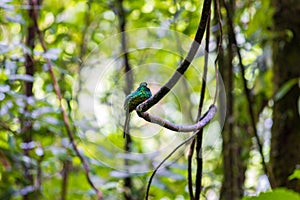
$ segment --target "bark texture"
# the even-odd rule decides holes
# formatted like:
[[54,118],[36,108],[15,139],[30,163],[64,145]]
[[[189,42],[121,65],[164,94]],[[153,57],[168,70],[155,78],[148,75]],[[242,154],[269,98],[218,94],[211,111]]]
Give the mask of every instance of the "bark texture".
[[[297,104],[300,92],[299,86],[296,83],[287,94],[277,101],[274,102],[273,115],[273,121],[271,145],[271,152],[270,156],[271,166],[276,182],[276,187],[286,187],[294,190],[300,193],[300,180],[288,180],[289,175],[291,175],[296,167],[300,165],[300,119]],[[274,20],[274,30],[277,36],[273,41],[273,55],[274,77],[274,90],[276,91],[288,81],[294,78],[300,77],[300,58],[299,54],[300,50],[300,5],[298,0],[287,0],[283,1],[279,0],[272,1],[275,10],[273,18]],[[292,31],[292,37],[288,36],[287,31]]]

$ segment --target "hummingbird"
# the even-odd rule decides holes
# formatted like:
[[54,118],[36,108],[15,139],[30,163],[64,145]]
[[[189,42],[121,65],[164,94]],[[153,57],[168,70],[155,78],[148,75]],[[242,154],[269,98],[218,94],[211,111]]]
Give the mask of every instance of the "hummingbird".
[[126,112],[126,116],[124,128],[124,133],[123,138],[125,138],[125,134],[128,134],[129,130],[129,126],[130,112],[132,112],[138,105],[146,100],[152,96],[151,90],[147,87],[147,83],[146,82],[142,82],[137,89],[126,97],[124,105],[124,109]]

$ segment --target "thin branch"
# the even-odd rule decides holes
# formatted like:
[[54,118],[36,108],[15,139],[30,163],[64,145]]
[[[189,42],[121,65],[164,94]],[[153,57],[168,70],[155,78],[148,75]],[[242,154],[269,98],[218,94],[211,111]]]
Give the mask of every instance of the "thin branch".
[[243,82],[244,92],[247,100],[249,115],[250,115],[251,125],[253,129],[253,131],[258,147],[259,152],[262,160],[262,164],[264,172],[269,178],[270,183],[273,188],[275,185],[275,180],[270,172],[267,167],[263,153],[263,147],[260,141],[256,126],[255,117],[252,105],[251,95],[250,94],[250,90],[247,85],[247,81],[245,77],[245,67],[242,60],[242,56],[241,55],[239,46],[238,46],[235,34],[233,25],[232,12],[229,8],[227,4],[224,2],[224,6],[226,10],[228,21],[229,22],[230,34],[232,38],[233,44],[235,45],[237,56],[238,54],[239,65]]
[[67,159],[63,161],[63,168],[61,172],[62,177],[61,194],[61,200],[63,200],[67,199],[67,191],[68,181],[69,173],[71,166],[71,162]]
[[[188,167],[187,171],[188,177],[188,188],[190,199],[190,200],[194,200],[193,188],[192,171],[192,161],[194,150],[195,144],[195,140],[193,139],[189,149],[187,158],[188,162]],[[183,55],[183,51],[181,42],[178,35],[177,28],[177,19],[179,15],[181,12],[182,11],[177,9],[179,8],[176,6],[177,2],[176,0],[173,0],[173,5],[175,5],[176,11],[174,15],[173,16],[173,20],[174,30],[176,30],[176,40],[177,48],[179,52],[180,55]],[[186,78],[183,79],[183,83],[185,94],[185,96],[189,96],[190,93],[188,89],[187,82]],[[193,121],[192,110],[192,104],[193,103],[189,102],[188,115],[191,121]],[[182,62],[182,59],[179,61]]]
[[[185,140],[181,143],[169,154],[164,158],[154,170],[149,179],[147,186],[146,192],[145,199],[148,200],[151,184],[154,177],[154,176],[158,170],[165,162],[166,161],[182,146],[191,140],[194,139],[198,132],[194,132],[189,138]],[[215,105],[211,105],[209,109],[204,115],[199,122],[201,122],[202,126],[200,127],[202,128],[209,123],[214,116],[215,116],[216,112],[217,109]],[[189,132],[191,132],[190,130]]]
[[190,148],[189,148],[187,160],[188,160],[188,170],[187,168],[188,176],[188,190],[189,192],[190,200],[194,200],[193,187],[192,170],[192,160],[194,152],[195,144],[195,140],[194,138],[191,144],[190,143]]
[[158,170],[165,162],[166,161],[182,146],[191,140],[194,139],[197,133],[193,133],[192,136],[191,136],[180,144],[173,150],[172,151],[172,152],[165,157],[154,170],[150,177],[148,182],[146,191],[145,200],[148,200],[151,184],[153,179],[155,175]]
[[191,125],[180,125],[172,123],[157,116],[154,116],[147,112],[141,112],[137,111],[137,114],[148,122],[157,124],[163,127],[173,131],[180,132],[190,132],[199,130],[206,124],[211,120],[217,111],[217,109],[215,105],[211,105],[208,112],[196,123]]
[[[129,61],[129,54],[127,45],[126,24],[126,15],[125,10],[123,4],[123,0],[117,0],[116,4],[117,9],[115,10],[116,14],[118,17],[119,24],[119,28],[121,33],[121,51],[123,55],[124,67],[124,71],[126,79],[125,95],[126,94],[127,95],[131,92],[133,85],[133,76],[131,68]],[[130,113],[126,113],[126,122],[125,122],[123,132],[125,137],[125,141],[124,148],[125,152],[129,152],[131,151],[131,147],[132,141],[131,136],[129,133],[129,129]],[[130,176],[124,178],[124,199],[129,200],[133,199],[132,194],[132,180]],[[129,161],[126,157],[124,160],[125,169],[129,166]],[[127,130],[125,130],[125,127],[127,127]]]
[[[192,170],[192,158],[193,156],[196,139],[193,140],[190,146],[188,157],[188,186],[190,198],[192,200],[199,198],[201,192],[202,168],[202,157],[199,156],[202,155],[202,148],[201,150],[202,143],[202,139],[203,129],[200,129],[197,134],[197,142],[196,151],[197,159],[196,157],[197,162],[196,183],[195,196],[194,198],[193,191]],[[207,75],[208,53],[209,53],[210,25],[210,18],[209,16],[208,20],[206,32],[205,54],[204,69],[204,71],[202,77],[202,83],[200,95],[200,100],[198,108],[197,121],[198,121],[201,115],[203,105],[205,96],[206,83]]]
[[[197,141],[196,146],[196,155],[197,155],[196,159],[197,163],[196,178],[195,197],[195,200],[201,199],[200,198],[200,196],[202,188],[202,175],[203,167],[202,148],[203,132],[203,128],[196,132],[198,132],[196,138]],[[198,110],[198,119],[200,115],[201,117],[201,112],[202,112],[205,95],[206,88],[206,84],[208,63],[209,43],[210,37],[210,16],[209,16],[207,24],[206,34],[205,53],[204,66],[204,70],[202,79],[202,83],[200,96],[200,100]]]
[[124,70],[126,78],[126,85],[127,83],[125,90],[126,95],[127,95],[131,92],[133,85],[133,76],[131,68],[129,61],[129,55],[127,46],[126,29],[126,17],[125,10],[123,6],[123,0],[117,0],[117,8],[113,9],[118,17],[119,23],[119,27],[121,34],[121,49],[123,54],[124,60]]
[[[61,93],[60,88],[53,70],[51,62],[47,57],[46,59],[46,63],[49,70],[52,81],[53,86],[57,97],[59,101],[61,112],[63,119],[64,124],[70,142],[77,156],[80,160],[82,164],[85,171],[85,174],[88,182],[95,192],[98,198],[98,199],[102,199],[102,195],[101,191],[97,189],[97,188],[92,181],[90,175],[90,169],[88,164],[84,157],[81,154],[75,142],[74,136],[72,131],[71,128],[68,115],[65,109],[62,104],[62,97]],[[35,12],[33,20],[37,30],[38,37],[44,52],[47,52],[47,50],[43,35],[39,28],[37,20],[37,10],[36,8],[37,4],[37,0],[33,0],[34,2],[33,7]]]
[[166,84],[160,88],[160,90],[150,98],[138,106],[138,110],[144,112],[151,108],[154,105],[160,101],[174,86],[185,72],[194,58],[197,52],[200,45],[206,28],[207,20],[210,14],[211,0],[205,0],[203,3],[203,7],[201,17],[194,40],[188,53],[186,57]]
[[214,63],[215,67],[216,83],[216,87],[214,99],[213,104],[215,104],[216,103],[219,91],[219,76],[218,63],[219,57],[222,52],[223,33],[222,25],[222,21],[220,9],[220,0],[214,0],[215,10],[214,10],[217,15],[219,31],[220,33],[219,42],[218,40],[217,56]]
[[[27,47],[28,47],[30,51],[24,55],[26,60],[25,63],[26,75],[32,76],[33,78],[35,71],[35,62],[33,56],[33,52],[35,47],[36,29],[35,25],[33,23],[29,23],[28,27],[27,28],[27,34],[25,43]],[[32,134],[32,125],[31,120],[26,117],[23,115],[21,115],[20,120],[21,126],[21,130],[25,130],[22,133],[22,142],[25,143],[31,143],[33,135]],[[34,183],[34,177],[32,171],[32,165],[24,165],[24,174],[25,178],[27,181],[27,185],[33,185]],[[29,98],[33,96],[33,82],[31,81],[25,81],[25,94],[27,98]],[[34,15],[34,10],[33,8],[34,0],[29,0],[28,3],[30,7],[28,11],[28,16],[31,20]],[[32,196],[35,195],[40,195],[36,191],[32,194],[28,193],[23,195],[23,200],[28,200],[34,197]],[[30,158],[30,153],[31,149],[30,148],[26,148],[22,150],[24,154]],[[29,108],[27,103],[26,102],[25,109],[26,112],[30,112]],[[37,6],[39,6],[39,2],[38,1]]]

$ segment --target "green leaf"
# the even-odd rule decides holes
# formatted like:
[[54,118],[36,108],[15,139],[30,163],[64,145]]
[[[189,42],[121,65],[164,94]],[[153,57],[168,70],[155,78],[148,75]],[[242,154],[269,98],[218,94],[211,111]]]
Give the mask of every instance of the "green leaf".
[[282,85],[284,86],[281,86],[275,95],[274,100],[277,101],[284,97],[287,93],[300,79],[296,78],[292,79],[288,81],[284,84]]
[[5,72],[4,70],[0,70],[0,81],[3,82],[7,80],[8,80],[8,76]]
[[300,195],[293,191],[283,188],[279,188],[270,192],[262,193],[258,196],[252,197],[245,197],[241,200],[282,200],[286,199],[291,200],[300,200]]
[[293,174],[288,177],[289,180],[296,179],[300,179],[300,169],[295,169],[297,170],[294,170]]

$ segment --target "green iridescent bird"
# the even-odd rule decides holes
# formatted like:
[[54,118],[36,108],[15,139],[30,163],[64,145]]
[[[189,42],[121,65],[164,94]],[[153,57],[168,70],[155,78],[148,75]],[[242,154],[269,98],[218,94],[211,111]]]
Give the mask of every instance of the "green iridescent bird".
[[124,105],[124,109],[126,112],[126,116],[124,128],[124,133],[123,137],[125,138],[125,134],[128,134],[129,130],[129,126],[130,112],[132,112],[138,105],[152,96],[152,94],[150,90],[147,86],[147,83],[142,81],[136,91],[133,92],[126,97]]

